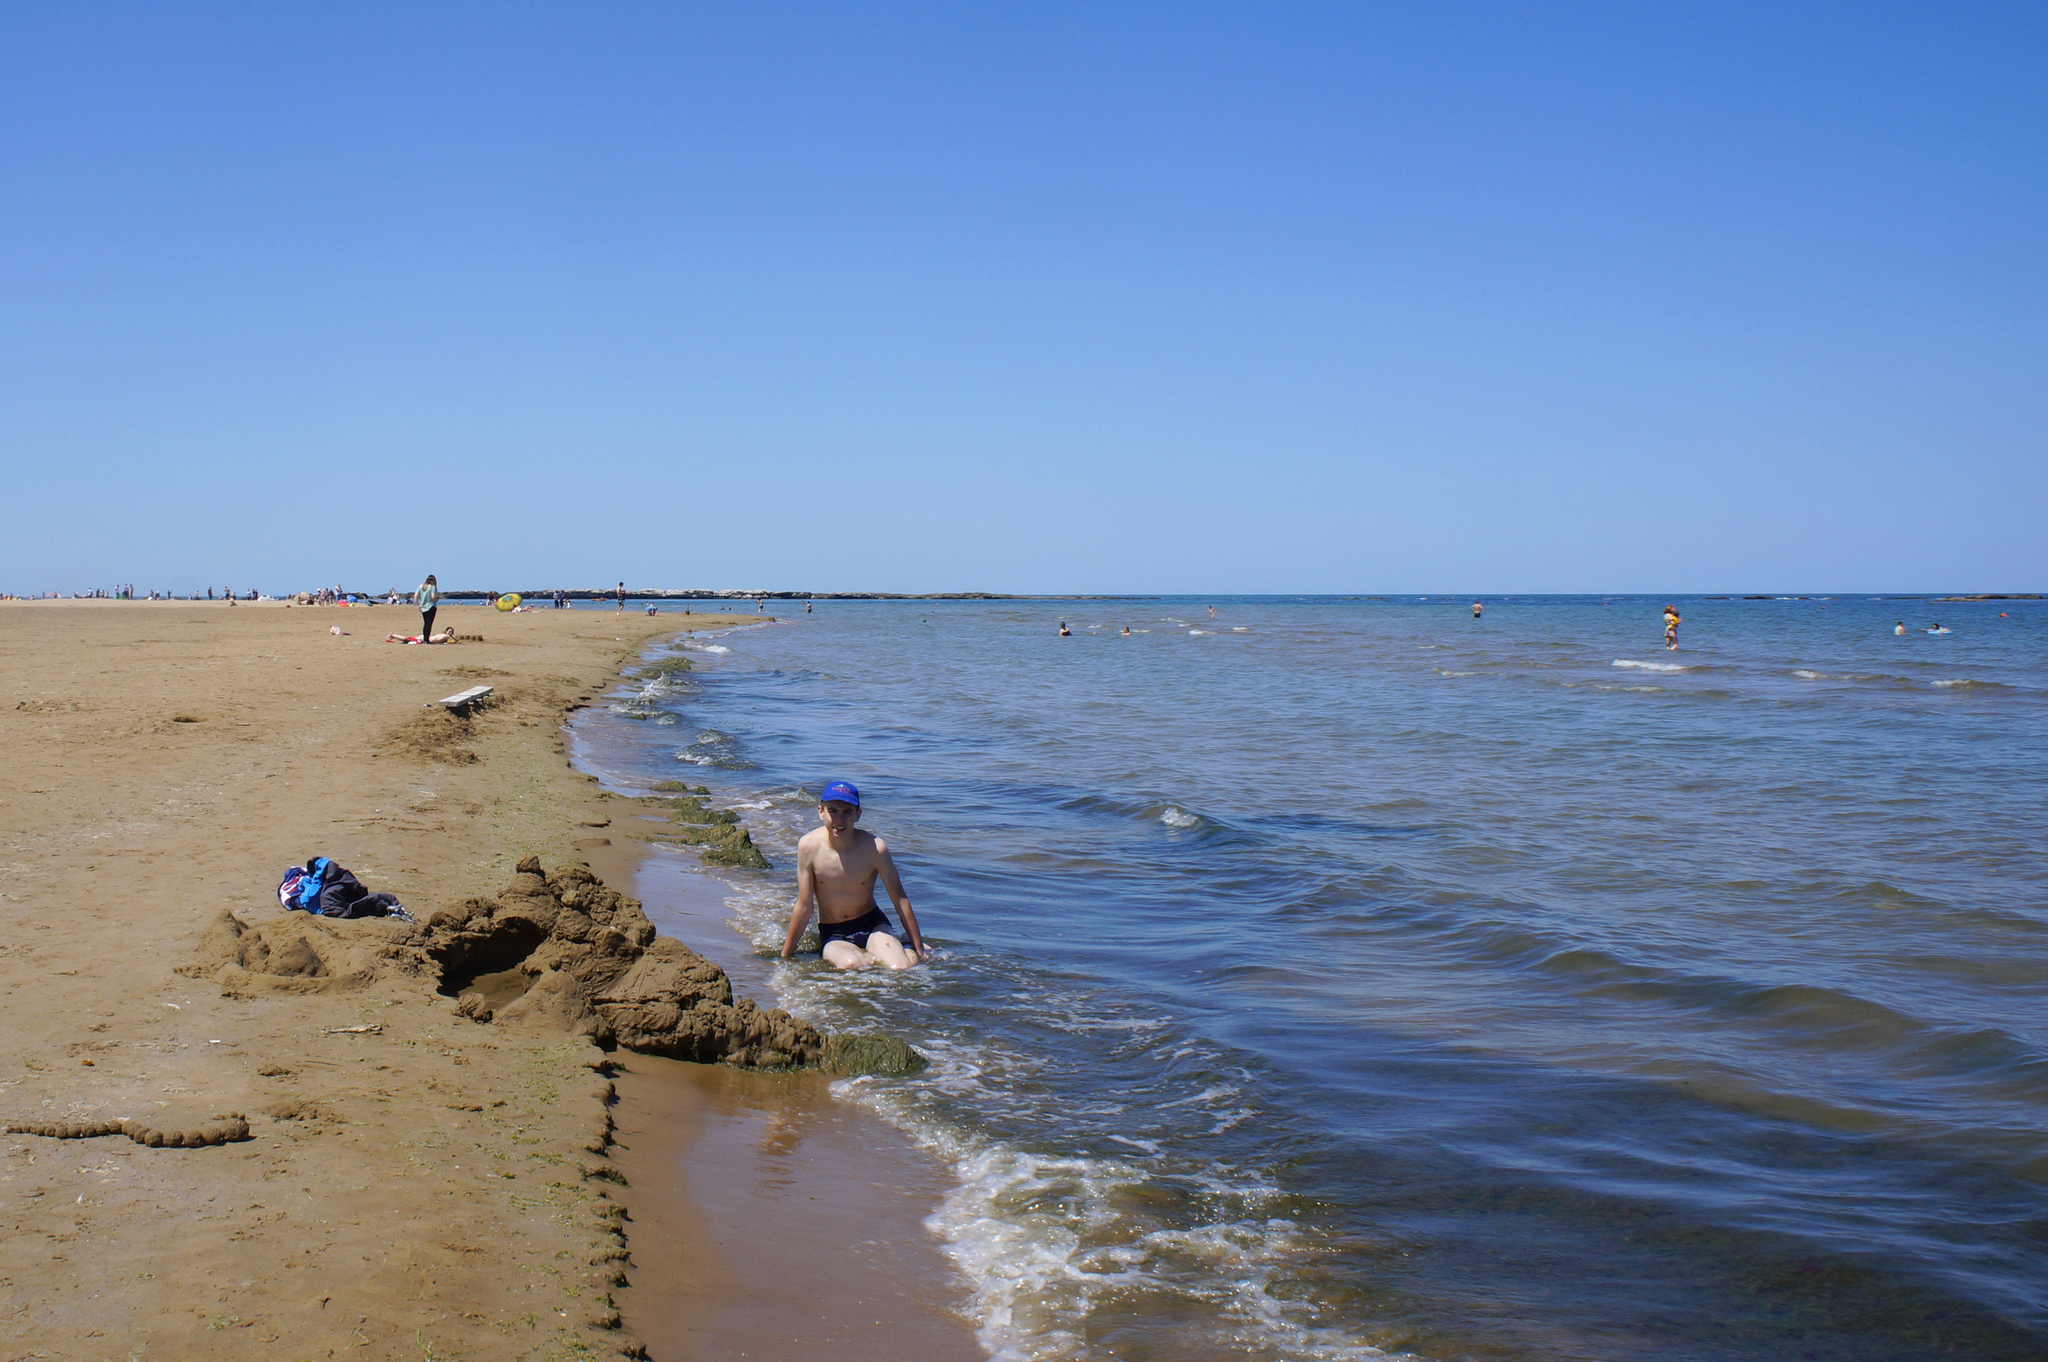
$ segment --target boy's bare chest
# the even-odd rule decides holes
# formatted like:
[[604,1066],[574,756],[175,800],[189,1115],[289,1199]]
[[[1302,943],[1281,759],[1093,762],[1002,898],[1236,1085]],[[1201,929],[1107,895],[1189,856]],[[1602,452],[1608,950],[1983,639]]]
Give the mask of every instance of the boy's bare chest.
[[866,884],[872,881],[876,873],[873,857],[864,847],[842,852],[827,845],[819,849],[813,860],[814,873],[820,881],[834,885],[849,884]]

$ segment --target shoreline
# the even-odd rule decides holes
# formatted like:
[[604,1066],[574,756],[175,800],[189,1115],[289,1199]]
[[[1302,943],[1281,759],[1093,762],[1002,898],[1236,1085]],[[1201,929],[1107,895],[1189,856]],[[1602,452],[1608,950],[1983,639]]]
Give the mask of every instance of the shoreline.
[[[358,1349],[540,1358],[637,1354],[614,1309],[622,1215],[606,1166],[591,1160],[611,1126],[604,1054],[566,1033],[473,1024],[425,977],[305,968],[215,981],[211,936],[226,910],[246,925],[293,925],[356,949],[380,948],[409,929],[380,919],[319,923],[278,908],[273,889],[283,866],[327,853],[425,918],[468,895],[497,893],[518,858],[537,852],[551,865],[585,857],[611,813],[564,756],[563,718],[611,683],[648,639],[676,632],[674,617],[570,612],[511,615],[459,607],[450,623],[479,640],[433,650],[380,643],[385,616],[260,603],[23,601],[0,604],[0,918],[0,992],[11,1001],[17,1053],[0,1077],[0,1116],[13,1123],[140,1121],[171,1131],[242,1121],[248,1138],[200,1148],[149,1148],[118,1135],[83,1140],[10,1133],[0,1145],[0,1297],[17,1348],[92,1355],[117,1345],[141,1355],[231,1357]],[[406,730],[433,700],[484,679],[500,702],[433,751]]]
[[[848,1362],[890,1362],[907,1355],[935,1362],[984,1362],[954,1271],[923,1224],[949,1188],[952,1173],[875,1113],[831,1093],[832,1078],[817,1072],[773,1073],[681,1062],[621,1051],[612,1057],[617,1098],[610,1158],[622,1178],[614,1197],[628,1212],[626,1282],[617,1299],[625,1327],[657,1362],[707,1362],[739,1356],[833,1356]],[[586,859],[606,883],[634,895],[661,933],[683,941],[727,973],[736,991],[769,1003],[772,963],[755,956],[732,926],[727,900],[735,884],[685,846],[624,834],[586,850]],[[649,829],[671,825],[649,811]]]

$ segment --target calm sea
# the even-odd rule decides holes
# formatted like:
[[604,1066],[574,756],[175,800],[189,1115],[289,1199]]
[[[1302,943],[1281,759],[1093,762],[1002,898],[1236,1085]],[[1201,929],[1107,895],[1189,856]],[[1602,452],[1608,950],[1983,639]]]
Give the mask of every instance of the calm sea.
[[[679,641],[698,666],[684,681],[630,686],[577,727],[578,759],[624,790],[685,778],[744,811],[776,870],[734,877],[733,922],[779,1002],[828,1029],[879,1028],[902,1034],[934,1060],[922,1076],[842,1085],[947,1162],[958,1185],[930,1222],[967,1286],[982,1342],[1000,1359],[1783,1359],[2042,1359],[2048,1355],[2048,614],[2043,602],[1679,598],[1682,650],[1662,647],[1661,598],[1491,598],[1475,622],[1468,598],[1257,598],[1059,602],[829,602],[777,624]],[[902,977],[771,963],[791,898],[791,849],[832,777],[863,788],[866,825],[890,842],[937,957]]]

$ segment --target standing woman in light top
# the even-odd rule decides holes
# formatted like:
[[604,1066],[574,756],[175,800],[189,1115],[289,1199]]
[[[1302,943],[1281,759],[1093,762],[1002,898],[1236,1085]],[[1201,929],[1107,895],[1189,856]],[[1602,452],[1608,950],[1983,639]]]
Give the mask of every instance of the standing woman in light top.
[[415,602],[422,615],[421,639],[431,638],[438,599],[437,580],[435,575],[429,574],[415,593]]

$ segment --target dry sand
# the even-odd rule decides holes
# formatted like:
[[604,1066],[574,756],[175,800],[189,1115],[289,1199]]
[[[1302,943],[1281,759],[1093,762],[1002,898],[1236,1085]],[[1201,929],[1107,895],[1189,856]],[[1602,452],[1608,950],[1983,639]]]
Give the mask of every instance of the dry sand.
[[[630,846],[607,826],[620,807],[566,767],[559,726],[564,711],[592,698],[649,637],[675,630],[677,617],[570,611],[518,615],[444,606],[440,622],[481,640],[440,648],[382,644],[385,632],[417,626],[410,608],[288,609],[278,605],[51,601],[0,605],[0,987],[14,1046],[0,1068],[0,1122],[131,1119],[173,1132],[239,1113],[252,1138],[205,1148],[149,1148],[125,1138],[0,1137],[0,1332],[15,1358],[598,1357],[638,1353],[615,1308],[631,1229],[607,1138],[613,1089],[601,1054],[585,1041],[479,1025],[455,1014],[453,1001],[407,978],[286,995],[239,996],[215,983],[194,947],[224,907],[251,923],[279,918],[273,889],[284,867],[327,853],[419,914],[503,887],[520,856],[585,860],[625,889]],[[678,1180],[645,1193],[665,1235],[719,1243]],[[482,680],[504,701],[452,737],[423,705]],[[664,1120],[717,1129],[718,1111],[693,1117],[667,1095]],[[674,1316],[653,1294],[690,1283],[643,1282],[650,1321]],[[814,1237],[790,1248],[796,1267],[834,1247]],[[966,1337],[939,1305],[934,1328]],[[724,1159],[727,1181],[760,1175]],[[655,1357],[720,1355],[665,1346]]]

